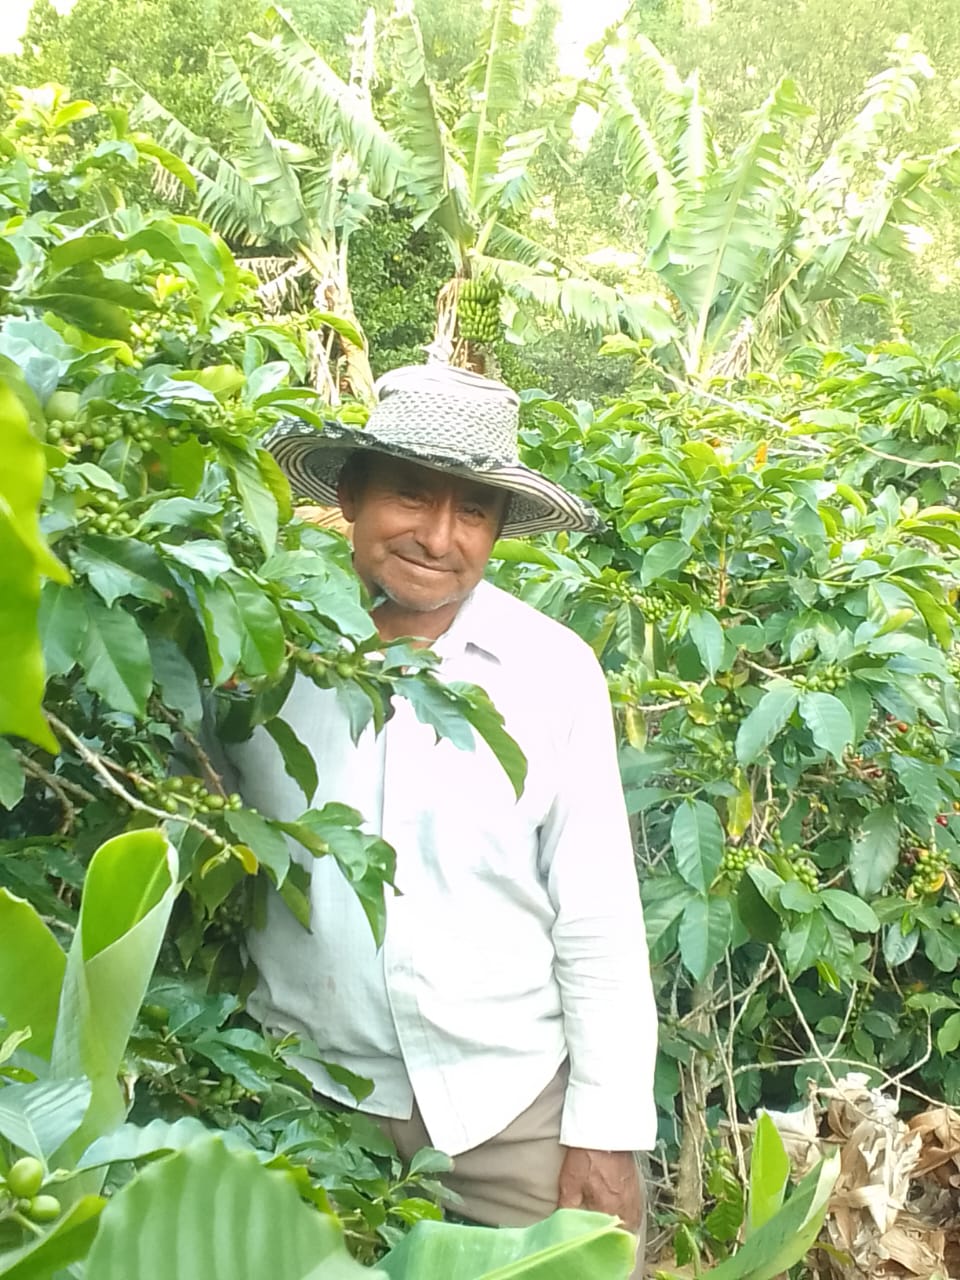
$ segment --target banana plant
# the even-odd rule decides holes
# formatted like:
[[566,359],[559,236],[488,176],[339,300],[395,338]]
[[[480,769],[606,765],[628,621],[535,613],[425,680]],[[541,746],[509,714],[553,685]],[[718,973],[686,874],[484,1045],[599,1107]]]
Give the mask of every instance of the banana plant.
[[[627,67],[610,66],[606,82],[606,120],[616,139],[627,193],[645,202],[647,267],[661,280],[676,320],[668,343],[688,378],[699,379],[745,372],[753,349],[774,360],[778,352],[804,341],[828,339],[838,300],[881,290],[881,261],[908,252],[907,221],[915,221],[930,206],[936,186],[956,168],[957,144],[923,157],[902,152],[888,163],[885,144],[916,114],[922,80],[932,74],[923,56],[896,50],[888,67],[866,84],[860,110],[825,156],[817,160],[807,127],[814,113],[801,102],[791,81],[783,80],[750,119],[743,141],[727,156],[714,139],[696,72],[685,80],[647,38],[629,44]],[[646,114],[638,108],[628,87],[628,76],[656,86],[654,105]]]
[[[824,1223],[831,1194],[840,1172],[840,1154],[836,1150],[820,1161],[801,1180],[790,1196],[786,1196],[790,1171],[790,1162],[774,1123],[766,1113],[761,1113],[755,1130],[743,1243],[725,1260],[696,1272],[716,1280],[776,1280],[802,1259],[815,1242]],[[655,1280],[683,1280],[682,1276],[672,1271],[658,1270]],[[737,1183],[737,1217],[741,1212],[742,1192]]]
[[[44,686],[43,660],[37,626],[42,576],[61,582],[69,581],[69,571],[51,554],[39,530],[38,509],[45,472],[43,449],[29,428],[27,410],[0,372],[0,663],[7,675],[0,690],[0,733],[23,735],[47,749],[57,748],[41,709]],[[5,742],[0,749],[0,771],[13,751]]]
[[454,286],[440,296],[435,344],[439,356],[449,355],[457,280],[483,271],[498,278],[507,296],[504,317],[520,338],[537,311],[597,333],[619,330],[622,324],[638,335],[653,328],[661,336],[669,317],[658,301],[629,295],[590,277],[578,263],[566,260],[512,226],[535,202],[537,193],[532,174],[533,162],[551,137],[564,135],[579,99],[580,87],[565,85],[535,119],[525,118],[520,72],[522,32],[511,0],[499,0],[493,5],[483,55],[463,73],[467,108],[456,120],[446,120],[426,66],[420,29],[410,0],[400,0],[381,44],[388,52],[393,86],[384,123],[335,75],[280,8],[268,11],[275,30],[270,38],[251,37],[271,75],[275,93],[293,109],[314,119],[329,143],[351,153],[374,195],[387,200],[402,190],[417,208],[416,225],[436,224],[446,241],[455,275]]
[[98,1194],[105,1169],[91,1169],[75,1177],[73,1167],[89,1143],[115,1128],[124,1118],[129,1104],[118,1079],[129,1036],[155,964],[176,893],[177,855],[160,830],[130,831],[104,843],[91,859],[77,928],[67,955],[31,904],[0,888],[0,1018],[8,1031],[0,1050],[5,1074],[0,1076],[0,1214],[0,1277],[41,1280],[84,1255],[96,1230],[96,1220],[105,1202]]
[[[407,1238],[372,1269],[363,1268],[348,1255],[339,1221],[318,1201],[320,1210],[301,1201],[292,1173],[264,1168],[253,1151],[226,1147],[222,1138],[210,1135],[148,1166],[119,1192],[106,1207],[84,1271],[87,1280],[106,1280],[119,1275],[135,1275],[145,1280],[255,1280],[267,1274],[279,1280],[463,1280],[481,1280],[549,1276],[557,1280],[626,1280],[633,1265],[636,1243],[611,1217],[582,1211],[559,1211],[531,1228],[499,1230],[437,1222],[416,1224]],[[174,1236],[179,1244],[175,1250],[165,1246]]]
[[[182,160],[198,196],[201,216],[234,244],[269,252],[282,271],[307,275],[314,287],[314,319],[326,327],[327,340],[314,346],[314,380],[330,404],[339,402],[339,381],[331,359],[334,340],[340,341],[347,380],[357,399],[371,401],[373,381],[366,345],[355,314],[347,270],[348,240],[374,202],[349,158],[337,147],[325,155],[274,134],[264,106],[232,57],[222,49],[214,55],[222,81],[215,100],[227,118],[233,143],[229,154],[222,154],[209,141],[193,132],[165,107],[117,68],[111,72],[111,83],[131,96],[133,122],[152,131],[164,148],[174,150]],[[401,162],[407,159],[389,139],[369,157],[384,190],[392,193],[400,188]],[[339,89],[353,100],[362,116],[363,90],[334,78]],[[180,174],[171,173],[172,191],[187,185]]]

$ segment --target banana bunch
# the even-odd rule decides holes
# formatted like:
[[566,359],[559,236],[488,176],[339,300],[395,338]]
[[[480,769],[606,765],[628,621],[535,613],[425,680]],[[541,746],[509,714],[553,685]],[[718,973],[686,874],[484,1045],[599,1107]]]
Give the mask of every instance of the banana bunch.
[[502,290],[500,283],[492,276],[486,275],[478,278],[465,280],[460,287],[457,304],[457,312],[461,337],[466,341],[490,343],[500,335],[500,316],[499,309]]

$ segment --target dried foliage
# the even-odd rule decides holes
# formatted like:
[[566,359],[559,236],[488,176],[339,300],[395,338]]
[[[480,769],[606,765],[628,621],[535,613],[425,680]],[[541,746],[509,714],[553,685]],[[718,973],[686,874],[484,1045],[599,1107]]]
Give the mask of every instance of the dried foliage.
[[899,1115],[899,1099],[867,1086],[867,1076],[851,1072],[829,1087],[820,1089],[801,1112],[770,1113],[796,1171],[803,1173],[833,1148],[841,1151],[841,1172],[830,1201],[826,1223],[812,1270],[819,1280],[945,1280],[960,1273],[960,1113],[947,1106],[933,1107],[904,1121]]

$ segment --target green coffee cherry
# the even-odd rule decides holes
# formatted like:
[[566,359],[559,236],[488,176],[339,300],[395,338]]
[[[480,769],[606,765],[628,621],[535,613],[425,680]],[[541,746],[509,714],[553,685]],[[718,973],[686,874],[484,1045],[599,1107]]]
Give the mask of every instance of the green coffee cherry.
[[17,1160],[6,1175],[6,1181],[8,1189],[13,1196],[19,1199],[23,1198],[30,1199],[36,1196],[42,1186],[44,1175],[44,1169],[42,1164],[37,1158],[27,1156]]
[[166,1027],[169,1017],[169,1010],[166,1006],[150,1003],[141,1007],[140,1016],[143,1023],[155,1029],[161,1029]]
[[25,1210],[26,1216],[36,1223],[46,1223],[54,1221],[59,1217],[62,1211],[60,1201],[52,1195],[36,1195],[30,1200],[29,1207]]

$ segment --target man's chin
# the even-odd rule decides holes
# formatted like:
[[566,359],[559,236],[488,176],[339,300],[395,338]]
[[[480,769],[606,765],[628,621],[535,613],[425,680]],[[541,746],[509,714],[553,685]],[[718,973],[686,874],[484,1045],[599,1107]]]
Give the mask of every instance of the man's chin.
[[395,607],[406,612],[429,614],[462,601],[469,592],[458,588],[445,590],[430,590],[393,582],[376,582],[376,587]]
[[405,612],[431,614],[439,610],[461,602],[464,596],[459,593],[429,598],[422,595],[402,594],[388,591],[384,593],[392,604]]

